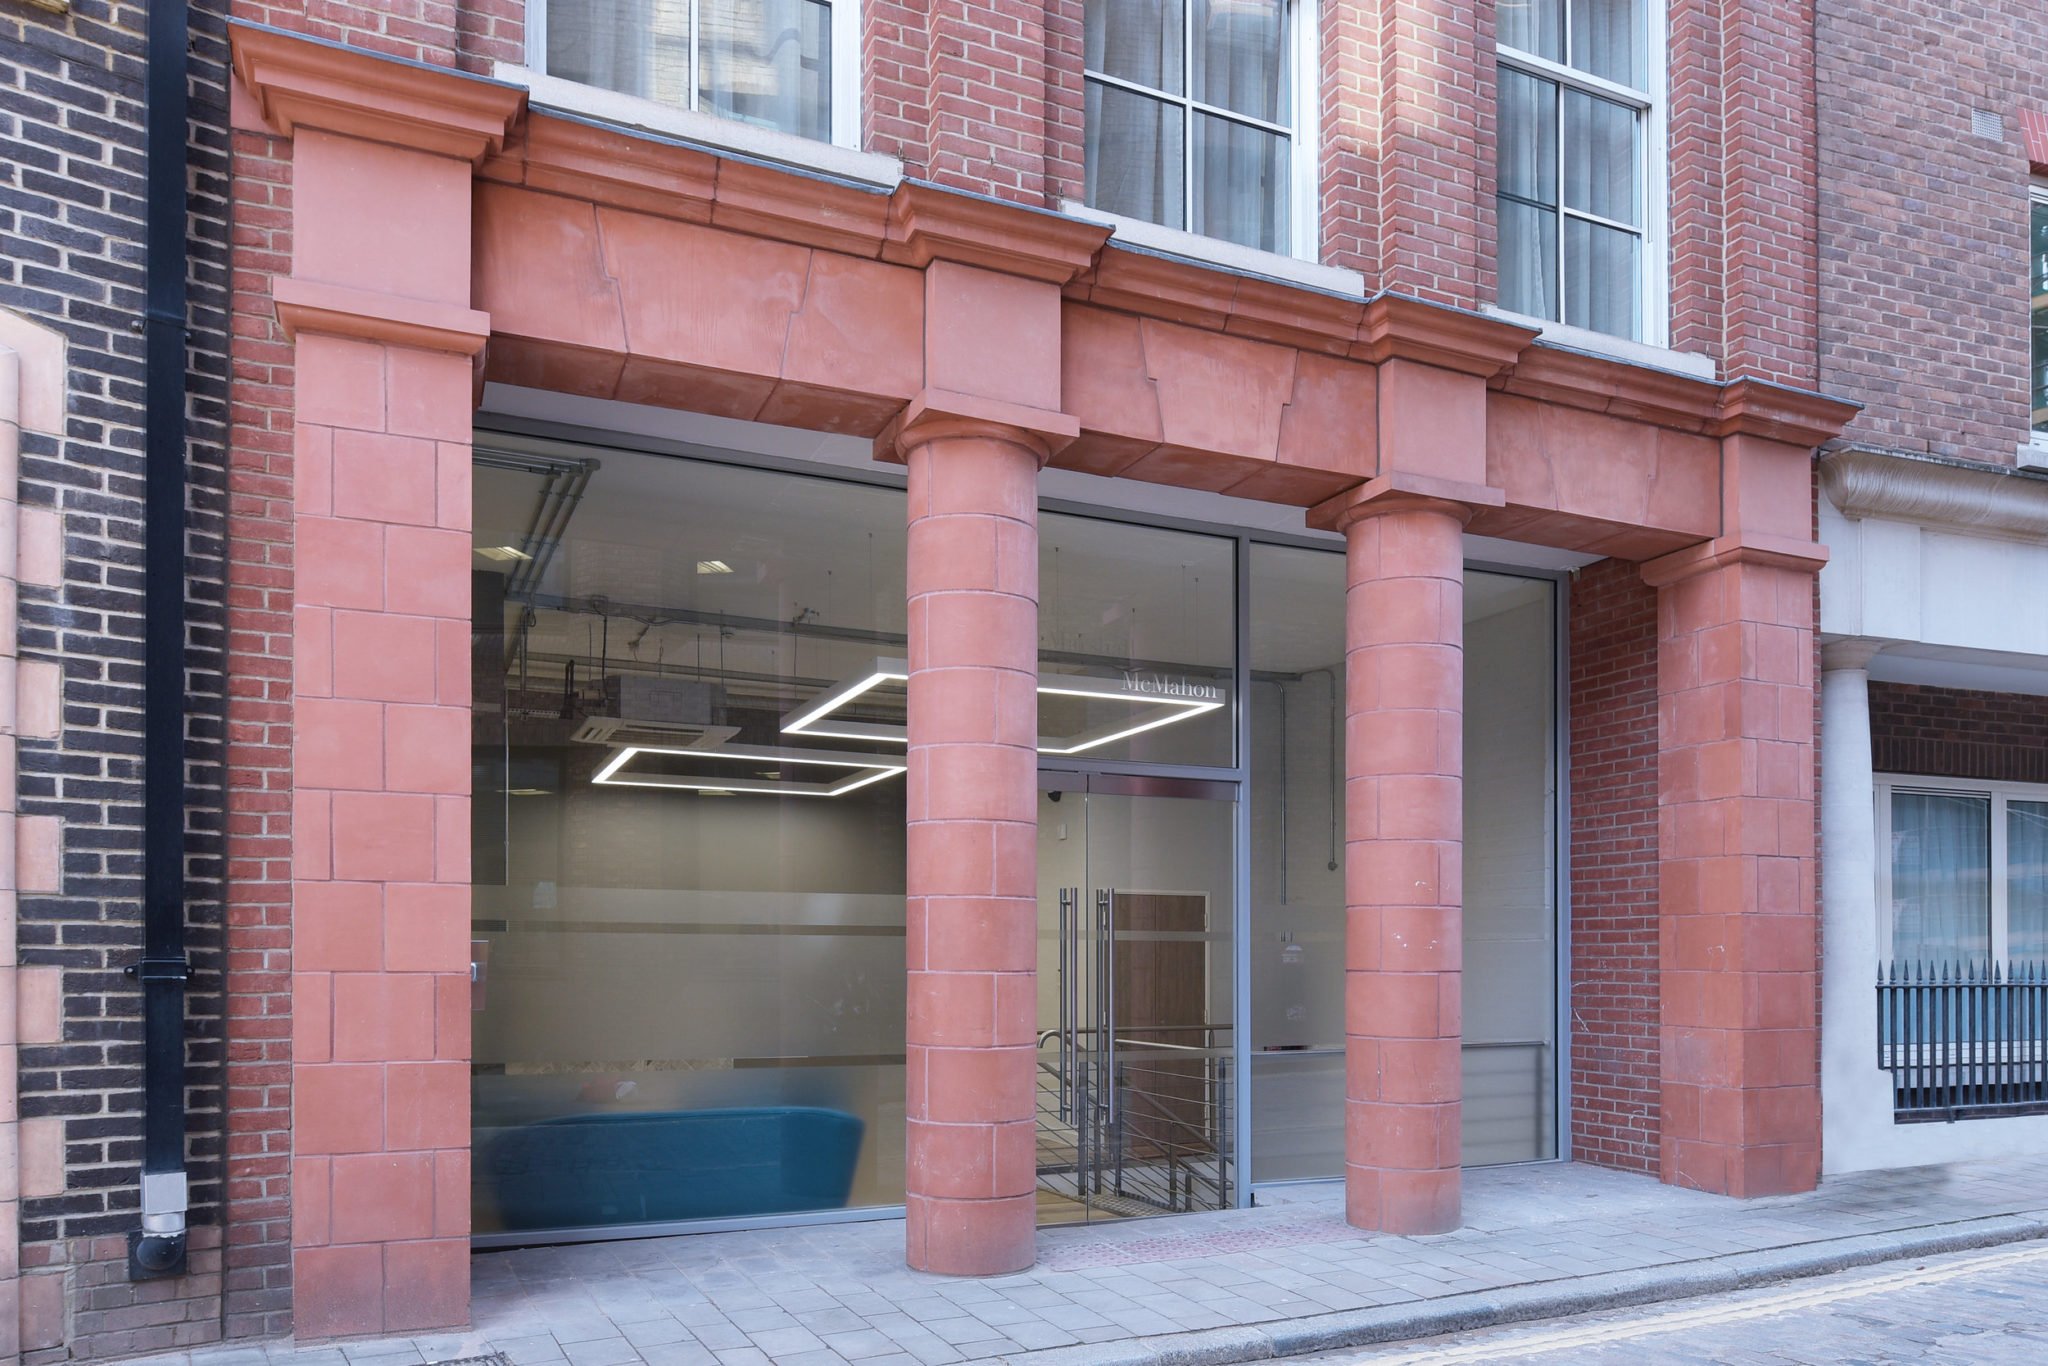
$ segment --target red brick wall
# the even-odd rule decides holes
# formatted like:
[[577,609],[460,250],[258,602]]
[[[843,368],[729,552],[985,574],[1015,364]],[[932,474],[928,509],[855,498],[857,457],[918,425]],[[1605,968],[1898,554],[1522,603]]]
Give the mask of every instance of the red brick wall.
[[1676,350],[1721,356],[1723,324],[1721,266],[1724,245],[1721,219],[1724,191],[1720,157],[1722,134],[1720,44],[1721,0],[1671,0],[1668,11],[1668,106],[1669,176],[1668,223],[1670,287],[1669,344]]
[[1658,1165],[1659,1109],[1658,885],[1656,592],[1642,581],[1637,565],[1610,558],[1579,571],[1570,588],[1569,633],[1571,920],[1569,1020],[1571,1032],[1570,1124],[1575,1160],[1652,1173]]
[[1876,682],[1869,688],[1874,767],[1877,772],[2001,782],[2048,783],[2048,697]]
[[291,927],[291,769],[293,368],[291,345],[276,322],[271,302],[271,281],[291,268],[289,141],[240,129],[233,136],[235,241],[231,310],[233,341],[228,557],[230,689],[228,703],[228,1028],[229,1174],[224,1318],[227,1336],[271,1336],[290,1331]]
[[[1873,6],[1855,0],[1818,0],[1819,196],[1824,227],[1822,298],[1824,387],[1867,405],[1849,435],[1883,446],[2011,465],[2028,429],[2028,162],[2018,115],[2042,108],[2048,80],[2048,9],[2030,0],[1993,0],[1965,5],[1928,0]],[[2003,138],[1978,137],[1971,116],[1980,110],[2003,117]],[[1901,53],[1901,31],[1915,34],[1909,55]]]

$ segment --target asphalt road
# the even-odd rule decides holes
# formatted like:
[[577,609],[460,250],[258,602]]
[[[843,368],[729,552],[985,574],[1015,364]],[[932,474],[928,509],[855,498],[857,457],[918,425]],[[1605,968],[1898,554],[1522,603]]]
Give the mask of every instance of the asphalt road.
[[1731,1366],[1819,1366],[1838,1363],[2009,1363],[2048,1366],[2048,1244],[2025,1245],[1894,1263],[1730,1294],[1540,1322],[1314,1358],[1322,1363],[1367,1363],[1371,1366],[1449,1366],[1453,1363],[1528,1363],[1532,1366],[1668,1366],[1726,1362]]

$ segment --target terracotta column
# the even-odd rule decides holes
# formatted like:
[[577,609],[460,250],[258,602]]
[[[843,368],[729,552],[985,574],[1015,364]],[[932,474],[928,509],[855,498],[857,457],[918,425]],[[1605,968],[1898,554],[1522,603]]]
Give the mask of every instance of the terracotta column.
[[917,1269],[964,1276],[1018,1271],[1033,1263],[1035,1162],[1036,878],[1037,477],[1047,446],[1032,432],[988,422],[941,418],[914,423],[898,439],[908,466],[909,734],[908,764],[907,1261]]
[[1472,513],[1462,503],[1396,494],[1356,503],[1335,518],[1347,540],[1346,653],[1346,1214],[1353,1226],[1406,1234],[1447,1232],[1460,1224],[1461,1105],[1463,528]]

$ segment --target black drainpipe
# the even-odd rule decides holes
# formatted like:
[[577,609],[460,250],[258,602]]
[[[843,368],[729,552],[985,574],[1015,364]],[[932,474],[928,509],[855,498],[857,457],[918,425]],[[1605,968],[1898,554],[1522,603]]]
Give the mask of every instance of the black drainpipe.
[[184,871],[186,431],[188,16],[186,0],[149,0],[146,55],[147,281],[145,404],[145,611],[143,955],[129,971],[142,987],[145,1047],[141,1227],[129,1234],[129,1278],[135,1280],[183,1275],[186,1269],[185,1060],[184,1026],[186,975]]

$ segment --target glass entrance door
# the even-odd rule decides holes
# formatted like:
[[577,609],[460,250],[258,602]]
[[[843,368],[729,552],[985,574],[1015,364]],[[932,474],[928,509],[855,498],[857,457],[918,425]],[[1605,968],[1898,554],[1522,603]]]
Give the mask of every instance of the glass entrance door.
[[1051,773],[1042,775],[1039,814],[1039,967],[1038,1152],[1040,1223],[1052,1224],[1230,1207],[1236,1200],[1234,1034],[1234,784]]

